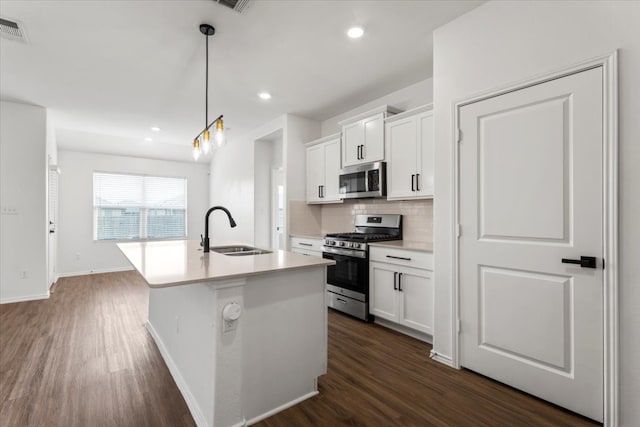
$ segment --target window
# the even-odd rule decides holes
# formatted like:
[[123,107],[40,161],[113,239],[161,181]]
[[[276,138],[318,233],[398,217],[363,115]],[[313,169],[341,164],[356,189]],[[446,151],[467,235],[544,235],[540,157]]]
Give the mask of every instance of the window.
[[152,239],[186,237],[186,193],[187,181],[183,178],[176,178],[106,173],[95,172],[93,176],[94,200],[94,240]]

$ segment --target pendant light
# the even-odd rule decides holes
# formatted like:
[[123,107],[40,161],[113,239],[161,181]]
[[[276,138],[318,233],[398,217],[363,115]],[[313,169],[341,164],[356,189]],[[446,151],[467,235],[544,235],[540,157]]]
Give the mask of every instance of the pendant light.
[[209,61],[208,57],[209,50],[208,45],[209,37],[215,34],[215,28],[208,24],[201,24],[199,27],[200,32],[205,36],[206,43],[205,44],[206,51],[205,58],[205,126],[201,132],[194,138],[193,145],[193,154],[194,160],[198,160],[201,154],[207,155],[212,150],[214,142],[211,139],[211,133],[210,129],[215,123],[214,132],[215,146],[219,147],[225,144],[225,140],[223,120],[223,114],[216,118],[213,122],[209,123],[208,118],[208,69]]

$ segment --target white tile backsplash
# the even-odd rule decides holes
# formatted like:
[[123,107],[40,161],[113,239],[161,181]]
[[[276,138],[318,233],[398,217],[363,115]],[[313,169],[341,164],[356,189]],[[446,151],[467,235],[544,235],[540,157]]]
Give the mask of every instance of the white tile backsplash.
[[334,232],[354,231],[353,219],[355,214],[403,214],[403,240],[414,242],[433,243],[433,200],[397,201],[390,201],[374,199],[359,199],[338,204],[316,205],[307,205],[305,201],[289,201],[289,234],[324,234]]

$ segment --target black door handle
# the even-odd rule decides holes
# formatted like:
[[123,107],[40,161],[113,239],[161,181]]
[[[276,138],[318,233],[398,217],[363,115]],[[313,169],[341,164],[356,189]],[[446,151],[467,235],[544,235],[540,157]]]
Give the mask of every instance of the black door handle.
[[420,174],[416,174],[416,191],[420,191],[419,184],[419,178]]
[[360,160],[360,145],[358,145],[357,148],[357,159]]
[[399,273],[398,276],[398,289],[401,293],[403,291],[402,286],[401,280],[403,273]]
[[395,290],[399,289],[397,287],[397,277],[398,273],[396,272],[394,272],[394,290]]
[[361,155],[361,159],[365,159],[364,148],[366,147],[363,145],[361,145],[361,152],[360,150]]
[[595,269],[596,267],[596,257],[585,256],[581,256],[579,260],[575,259],[570,259],[562,258],[561,262],[563,263],[570,264],[577,264],[584,268],[591,268]]

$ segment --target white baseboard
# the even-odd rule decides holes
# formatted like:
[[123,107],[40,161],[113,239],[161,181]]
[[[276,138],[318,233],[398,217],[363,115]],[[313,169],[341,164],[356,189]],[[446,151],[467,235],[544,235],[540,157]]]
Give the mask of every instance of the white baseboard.
[[133,270],[133,267],[129,266],[125,267],[122,267],[103,269],[88,270],[84,271],[70,272],[62,273],[57,276],[57,278],[78,276],[96,274],[108,273],[117,272],[128,271]]
[[293,400],[273,409],[266,412],[251,419],[246,422],[246,425],[249,426],[259,422],[275,414],[285,410],[303,401],[319,394],[319,391],[314,391],[299,397]]
[[449,356],[441,354],[433,350],[431,350],[430,355],[429,357],[434,360],[438,362],[446,365],[450,367],[455,368],[453,364],[452,358]]
[[418,331],[412,329],[381,318],[375,317],[374,323],[412,337],[419,340],[427,343],[432,345],[432,336],[428,334]]
[[154,340],[170,372],[184,399],[197,426],[202,427],[209,427],[205,417],[200,408],[196,400],[179,370],[177,366],[171,357],[165,345],[151,323],[147,321],[146,327]]
[[0,304],[7,304],[12,303],[32,301],[48,299],[50,297],[50,293],[47,291],[46,293],[42,294],[30,295],[15,297],[4,298],[0,299]]

